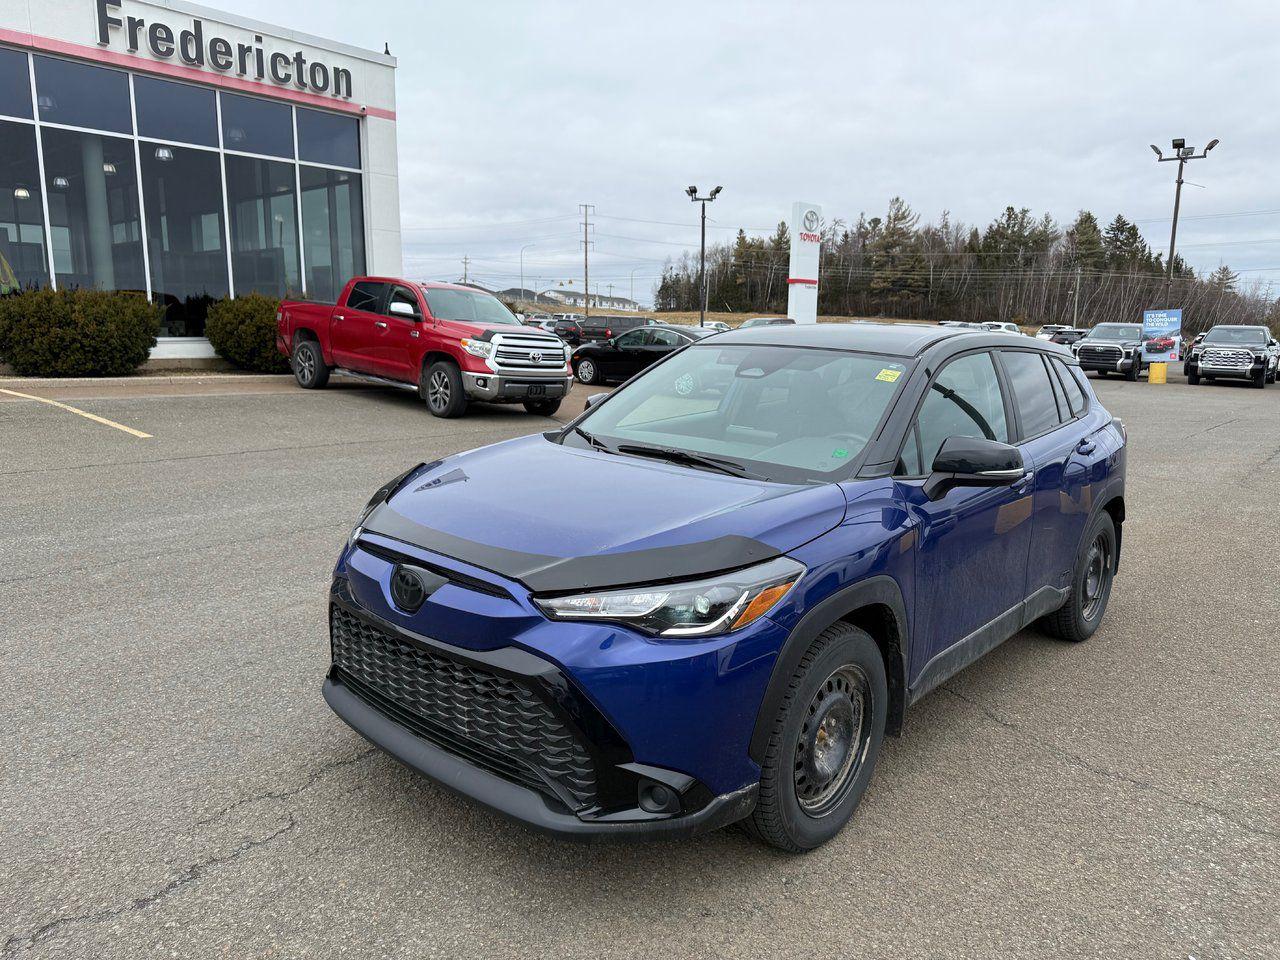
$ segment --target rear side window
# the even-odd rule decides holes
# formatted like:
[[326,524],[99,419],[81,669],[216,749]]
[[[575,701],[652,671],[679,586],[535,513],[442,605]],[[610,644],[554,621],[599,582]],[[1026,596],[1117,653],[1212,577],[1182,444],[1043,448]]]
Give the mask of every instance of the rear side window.
[[1038,353],[1020,351],[1002,353],[1002,358],[1019,414],[1024,439],[1033,438],[1057,427],[1060,421],[1054,387],[1044,361]]
[[[903,453],[903,464],[914,476],[928,471],[944,441],[950,437],[957,436],[1008,442],[1010,437],[1003,398],[993,360],[989,352],[963,356],[946,365],[930,386],[917,418],[915,436],[908,436]],[[918,443],[918,450],[912,450],[913,443]]]
[[1088,405],[1085,393],[1079,382],[1064,362],[1053,358],[1050,362],[1062,382],[1072,415],[1077,417],[1082,415],[1086,410]]
[[378,312],[386,285],[379,282],[362,281],[355,284],[347,298],[347,306],[351,309],[373,312]]

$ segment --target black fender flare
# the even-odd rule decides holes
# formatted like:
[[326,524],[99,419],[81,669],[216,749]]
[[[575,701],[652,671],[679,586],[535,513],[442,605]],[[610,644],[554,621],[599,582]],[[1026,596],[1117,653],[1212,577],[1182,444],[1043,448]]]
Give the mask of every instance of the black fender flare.
[[898,583],[888,575],[877,575],[857,582],[824,599],[807,612],[792,630],[779,652],[759,708],[748,750],[750,758],[759,765],[764,757],[774,720],[788,685],[801,659],[818,635],[830,625],[864,608],[883,606],[889,610],[895,637],[873,636],[885,657],[890,695],[889,728],[893,733],[900,729],[906,702],[907,671],[910,640],[904,600]]

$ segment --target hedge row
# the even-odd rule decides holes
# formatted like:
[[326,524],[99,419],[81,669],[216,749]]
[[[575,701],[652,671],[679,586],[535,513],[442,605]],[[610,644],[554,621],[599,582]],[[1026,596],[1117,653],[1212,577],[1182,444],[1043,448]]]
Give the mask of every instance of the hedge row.
[[[149,303],[141,294],[80,289],[35,289],[0,297],[0,359],[20,375],[49,377],[118,376],[133,373],[147,358],[156,341],[164,307]],[[278,354],[275,345],[275,317],[280,300],[254,294],[218,301],[210,306],[205,331],[217,353],[239,367],[257,372],[280,373],[290,370],[288,360]]]

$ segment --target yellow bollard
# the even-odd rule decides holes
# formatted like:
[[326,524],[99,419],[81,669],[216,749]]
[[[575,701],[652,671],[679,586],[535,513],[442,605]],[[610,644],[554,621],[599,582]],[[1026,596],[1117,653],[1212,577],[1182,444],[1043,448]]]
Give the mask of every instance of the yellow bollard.
[[1149,365],[1149,373],[1148,382],[1151,384],[1167,384],[1167,370],[1168,364],[1165,362],[1154,362]]

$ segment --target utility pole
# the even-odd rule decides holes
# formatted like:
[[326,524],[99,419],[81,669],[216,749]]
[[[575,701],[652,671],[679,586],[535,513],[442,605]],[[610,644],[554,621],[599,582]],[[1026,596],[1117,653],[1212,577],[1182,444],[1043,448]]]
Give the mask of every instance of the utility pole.
[[[524,286],[524,280],[523,257],[524,251],[529,248],[537,244],[532,242],[521,247],[519,252],[520,262],[520,295],[523,299],[526,292]],[[535,294],[535,307],[536,305],[536,292]]]
[[1194,147],[1187,147],[1183,138],[1172,139],[1173,156],[1165,157],[1160,149],[1152,143],[1150,147],[1160,162],[1178,161],[1175,194],[1175,200],[1164,291],[1164,306],[1169,307],[1171,296],[1172,272],[1175,260],[1176,236],[1180,206],[1181,191],[1184,180],[1183,175],[1186,161],[1206,158],[1208,153],[1218,145],[1219,139],[1212,139],[1200,154],[1196,154]]
[[464,268],[464,273],[463,282],[465,285],[468,281],[469,273],[469,264],[470,260],[469,256],[465,255],[463,256],[462,261]]
[[706,197],[699,197],[697,185],[690,185],[685,191],[691,201],[701,203],[701,233],[699,279],[700,327],[705,326],[705,317],[707,305],[707,289],[705,269],[706,211],[707,203],[714,201],[723,188],[717,185]]
[[1082,270],[1080,266],[1075,267],[1075,282],[1073,292],[1073,320],[1072,327],[1078,329],[1079,323],[1079,301],[1080,287],[1082,276]]
[[630,298],[633,304],[633,309],[637,309],[635,304],[634,289],[634,275],[637,269],[642,269],[638,267],[630,271]]
[[582,241],[584,264],[584,302],[585,316],[590,316],[589,260],[590,236],[590,226],[589,217],[594,211],[594,204],[579,204],[582,217],[583,237]]

